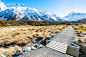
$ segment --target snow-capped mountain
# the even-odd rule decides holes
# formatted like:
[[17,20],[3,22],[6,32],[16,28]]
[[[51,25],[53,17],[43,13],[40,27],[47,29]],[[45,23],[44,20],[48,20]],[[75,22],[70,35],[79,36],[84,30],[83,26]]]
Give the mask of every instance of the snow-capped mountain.
[[62,18],[61,18],[56,15],[45,11],[40,11],[42,10],[38,11],[37,9],[33,8],[29,8],[24,5],[24,4],[15,3],[11,3],[5,4],[7,3],[0,2],[0,18],[4,20],[26,20],[24,19],[29,20],[43,21],[50,21],[57,22],[61,22],[66,21]]
[[78,13],[72,12],[70,13],[66,16],[64,18],[65,20],[70,21],[76,21],[81,19],[86,18],[86,13]]

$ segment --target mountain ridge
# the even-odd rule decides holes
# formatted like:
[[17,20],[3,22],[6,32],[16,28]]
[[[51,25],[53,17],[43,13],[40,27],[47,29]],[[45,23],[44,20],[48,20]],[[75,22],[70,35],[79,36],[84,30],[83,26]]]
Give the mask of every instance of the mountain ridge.
[[83,19],[75,21],[71,21],[74,23],[86,23],[86,18]]
[[[22,20],[27,17],[26,16],[29,18],[26,20],[30,20],[41,21],[47,21],[45,20],[56,22],[64,22],[66,21],[62,18],[56,15],[49,12],[39,10],[41,11],[36,10],[38,9],[33,8],[29,8],[25,6],[25,5],[21,3],[22,4],[18,3],[6,3],[8,4],[1,2],[0,3],[0,18],[4,20],[14,20],[19,21],[17,20]],[[15,17],[15,18],[14,19],[14,17]]]
[[70,21],[75,21],[86,18],[86,13],[80,13],[70,12],[67,16],[63,17],[65,20]]

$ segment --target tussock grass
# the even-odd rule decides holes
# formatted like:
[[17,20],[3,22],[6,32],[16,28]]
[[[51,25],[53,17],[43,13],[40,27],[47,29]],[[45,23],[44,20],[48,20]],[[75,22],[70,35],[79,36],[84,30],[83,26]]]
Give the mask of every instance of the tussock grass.
[[[68,26],[64,25],[59,25],[45,26],[37,26],[25,25],[27,26],[21,25],[23,26],[9,26],[5,27],[5,26],[0,27],[0,46],[3,46],[1,47],[0,48],[0,55],[7,55],[12,53],[16,51],[16,50],[21,48],[22,46],[20,45],[24,44],[28,44],[30,41],[29,37],[30,38],[33,38],[39,36],[44,38],[42,39],[44,39],[46,35],[51,35],[49,34],[57,33],[61,31]],[[9,45],[9,47],[8,48],[4,48],[2,47],[6,46]],[[12,46],[13,45],[15,46]]]
[[17,49],[21,49],[21,47],[16,45],[17,46],[12,46],[8,48],[0,48],[0,56],[3,55],[7,56],[15,52],[16,52]]
[[85,23],[83,24],[84,23],[80,23],[77,25],[72,25],[72,26],[75,30],[76,34],[75,37],[75,41],[79,42],[78,43],[78,45],[83,46],[83,42],[84,44],[86,40],[86,36],[82,33],[85,32],[86,32],[86,24]]

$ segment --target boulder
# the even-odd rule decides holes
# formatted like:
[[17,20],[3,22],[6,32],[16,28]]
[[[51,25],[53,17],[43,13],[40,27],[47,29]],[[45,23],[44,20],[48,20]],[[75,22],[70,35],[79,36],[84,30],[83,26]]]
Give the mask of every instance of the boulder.
[[37,42],[35,37],[34,39],[33,37],[32,42],[35,43]]
[[46,40],[50,40],[51,36],[49,35],[48,34],[45,38]]
[[41,48],[45,45],[40,44],[39,48]]
[[35,46],[35,43],[30,43],[32,44],[28,43],[29,44],[25,47],[30,47],[31,45]]
[[18,49],[15,54],[15,55],[19,55],[22,54],[22,49]]
[[27,46],[30,46],[30,44],[29,42]]
[[36,42],[37,40],[37,42],[43,39],[43,36],[37,36]]
[[81,47],[80,46],[73,43],[71,45],[76,47],[80,49]]
[[29,44],[24,47],[27,47],[35,46],[35,43],[27,43]]
[[40,44],[36,44],[35,47],[37,48],[41,48],[45,45]]
[[52,34],[51,37],[54,37],[55,35],[56,34]]
[[80,51],[81,47],[78,45],[74,45],[78,48],[79,48]]
[[31,50],[36,50],[37,48],[33,46],[32,45]]
[[47,44],[52,41],[50,40],[46,40],[46,44]]
[[36,44],[35,47],[38,48],[39,48],[40,44]]
[[31,47],[23,47],[22,50],[23,52],[27,52],[31,50]]
[[77,45],[78,43],[75,41],[71,42]]

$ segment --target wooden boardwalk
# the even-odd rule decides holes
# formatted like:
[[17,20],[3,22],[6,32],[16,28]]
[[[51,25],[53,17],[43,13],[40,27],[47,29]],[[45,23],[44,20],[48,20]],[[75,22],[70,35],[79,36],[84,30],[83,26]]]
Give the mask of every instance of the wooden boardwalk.
[[48,47],[52,49],[56,50],[63,53],[67,53],[66,52],[68,46],[69,45],[64,43],[53,41],[50,42],[50,43],[45,46]]
[[74,29],[70,26],[68,26],[68,27],[64,29],[61,33],[58,34],[50,40],[52,41],[44,47],[36,50],[31,50],[31,51],[21,55],[18,57],[74,57],[72,56],[71,56],[67,54],[66,53],[67,47],[70,43],[71,45],[71,43],[74,39],[75,33]]
[[70,26],[69,26],[62,31],[62,32],[57,35],[52,39],[51,38],[51,42],[53,40],[54,41],[61,42],[67,44],[71,44],[71,43],[74,39],[75,33],[74,29]]

